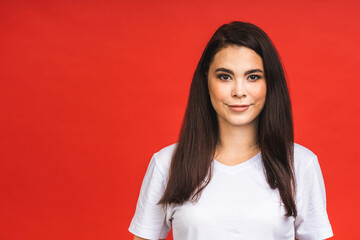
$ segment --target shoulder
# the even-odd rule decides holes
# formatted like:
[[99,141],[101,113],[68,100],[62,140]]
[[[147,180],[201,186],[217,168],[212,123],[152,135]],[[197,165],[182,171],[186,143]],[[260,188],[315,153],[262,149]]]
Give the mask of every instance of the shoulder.
[[294,143],[294,157],[304,159],[315,158],[316,156],[317,155],[308,148],[297,143]]
[[317,163],[318,159],[317,160],[317,155],[309,149],[297,143],[294,143],[294,166],[296,173],[299,173],[305,171],[308,167]]
[[177,144],[178,143],[174,143],[163,148],[157,152],[153,154],[153,160],[155,161],[156,165],[163,176],[165,179],[168,172],[173,154],[176,148]]

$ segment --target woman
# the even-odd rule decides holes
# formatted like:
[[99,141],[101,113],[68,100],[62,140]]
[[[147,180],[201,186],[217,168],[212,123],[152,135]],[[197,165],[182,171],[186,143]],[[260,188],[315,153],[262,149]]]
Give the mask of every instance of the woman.
[[325,188],[317,156],[308,149],[294,142],[291,104],[284,72],[276,50],[266,33],[253,24],[241,22],[233,22],[221,26],[212,37],[204,50],[193,77],[187,107],[177,143],[166,147],[153,155],[143,181],[137,206],[129,230],[135,235],[135,239],[165,239],[172,227],[174,240],[267,239],[281,240],[306,239],[316,240],[330,238],[333,234],[326,210]]

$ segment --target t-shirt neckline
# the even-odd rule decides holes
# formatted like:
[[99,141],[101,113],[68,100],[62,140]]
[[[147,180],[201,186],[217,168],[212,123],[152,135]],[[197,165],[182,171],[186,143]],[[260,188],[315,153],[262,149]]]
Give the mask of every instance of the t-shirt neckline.
[[259,151],[259,152],[249,159],[245,161],[235,165],[229,166],[231,165],[226,165],[222,163],[221,163],[214,158],[213,159],[214,167],[218,169],[224,170],[228,172],[237,172],[254,164],[260,159],[261,155],[261,151]]

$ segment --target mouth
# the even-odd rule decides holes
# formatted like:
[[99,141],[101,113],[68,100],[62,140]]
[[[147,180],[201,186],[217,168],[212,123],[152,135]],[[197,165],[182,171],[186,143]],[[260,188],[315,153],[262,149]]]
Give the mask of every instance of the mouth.
[[248,104],[245,104],[241,105],[227,105],[230,107],[247,107],[251,105]]
[[244,104],[240,105],[228,105],[229,109],[235,112],[242,112],[247,110],[250,106],[249,104]]

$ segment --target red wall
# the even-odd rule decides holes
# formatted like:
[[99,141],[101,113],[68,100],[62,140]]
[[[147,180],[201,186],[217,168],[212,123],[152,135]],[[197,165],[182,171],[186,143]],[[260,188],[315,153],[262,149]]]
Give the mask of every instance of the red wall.
[[124,1],[10,1],[2,0],[0,4],[0,170],[0,238],[5,240],[22,239],[131,239],[131,235],[127,230],[134,211],[142,179],[151,156],[156,151],[176,141],[186,102],[191,78],[200,55],[211,35],[221,24],[234,20],[250,21],[263,28],[273,40],[279,51],[287,73],[293,105],[296,142],[309,148],[318,155],[326,185],[329,217],[334,231],[334,239],[358,239],[359,191],[360,149],[357,145],[359,133],[359,48],[360,36],[359,1],[240,1],[236,0],[202,1]]

